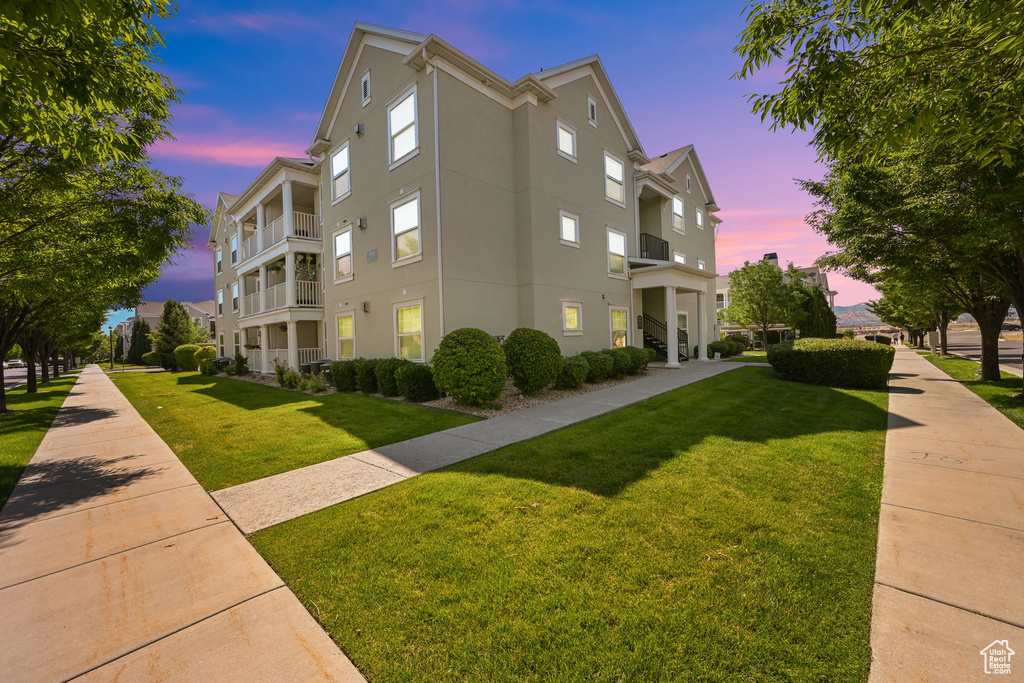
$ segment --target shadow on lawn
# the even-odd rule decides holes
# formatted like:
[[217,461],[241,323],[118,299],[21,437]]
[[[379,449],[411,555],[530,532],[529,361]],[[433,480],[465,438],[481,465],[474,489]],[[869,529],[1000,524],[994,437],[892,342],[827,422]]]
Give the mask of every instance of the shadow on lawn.
[[[826,433],[875,432],[883,439],[888,415],[885,408],[850,392],[775,379],[770,369],[742,368],[561,430],[450,466],[444,471],[474,474],[495,474],[585,490],[604,497],[613,497],[671,460],[685,457],[692,448],[713,437],[742,442],[764,443]],[[724,461],[734,456],[726,450],[721,454]]]

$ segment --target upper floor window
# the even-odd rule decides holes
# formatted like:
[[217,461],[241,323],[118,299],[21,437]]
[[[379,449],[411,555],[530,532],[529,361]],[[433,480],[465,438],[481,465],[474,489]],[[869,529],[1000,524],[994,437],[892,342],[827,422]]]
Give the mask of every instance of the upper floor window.
[[349,194],[351,189],[349,167],[350,163],[349,154],[349,144],[346,142],[342,147],[332,154],[331,159],[332,187],[332,199],[335,200],[341,199]]
[[391,214],[392,218],[393,240],[393,261],[398,261],[409,258],[421,253],[420,234],[420,218],[419,195],[417,194],[412,197],[392,206]]
[[696,220],[696,225],[698,229],[704,229],[704,214],[702,210],[698,209],[697,208],[695,216]]
[[588,97],[587,111],[588,121],[591,125],[596,127],[597,123],[597,104],[593,97]]
[[350,227],[335,234],[334,239],[335,279],[339,279],[349,277],[353,275],[352,250],[352,231]]
[[230,242],[231,260],[232,264],[237,263],[238,245],[238,239],[237,234],[230,236]]
[[224,290],[222,289],[217,291],[217,307],[218,315],[223,315],[224,297]]
[[576,141],[576,130],[561,121],[556,121],[557,150],[560,155],[574,162],[577,160]]
[[238,311],[239,305],[239,287],[238,282],[234,282],[231,286],[232,300],[232,311]]
[[682,252],[675,251],[673,255],[673,260],[677,263],[686,265],[686,259],[685,254],[681,253]]
[[222,250],[218,247],[215,251],[215,256],[216,272],[220,274],[223,270],[222,263]]
[[605,198],[624,206],[624,163],[607,152],[605,152]]
[[672,202],[672,228],[677,231],[683,233],[684,231],[683,213],[684,211],[682,198],[677,197],[673,197]]
[[701,259],[698,259],[697,264],[697,268],[701,270],[705,270],[706,266],[705,265],[705,261]]
[[688,193],[691,192],[691,179],[689,175],[688,174],[686,175],[685,184],[686,190]]
[[568,246],[579,246],[579,216],[563,210],[559,212],[560,218],[560,241]]
[[371,90],[370,85],[370,73],[368,69],[362,76],[360,82],[362,106],[366,106],[370,101]]
[[396,307],[396,329],[398,357],[414,361],[423,361],[422,330],[422,305],[416,305]]
[[338,324],[338,359],[352,359],[355,357],[354,352],[354,313],[347,313],[339,316],[337,320]]
[[608,236],[608,271],[610,274],[626,276],[626,238],[625,234],[616,230],[609,228],[607,232]]
[[725,298],[725,293],[716,293],[716,305],[718,310],[722,310],[726,307]]
[[393,168],[418,150],[416,96],[416,89],[414,88],[388,108],[388,118],[390,146],[389,152],[390,156],[389,160]]

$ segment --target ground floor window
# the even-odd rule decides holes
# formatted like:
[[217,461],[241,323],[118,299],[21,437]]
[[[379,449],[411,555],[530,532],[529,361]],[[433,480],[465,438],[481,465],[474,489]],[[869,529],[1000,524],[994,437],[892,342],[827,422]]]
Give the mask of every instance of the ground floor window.
[[610,308],[611,324],[611,348],[625,348],[628,343],[627,337],[628,323],[628,309],[622,308]]
[[414,361],[423,361],[422,324],[422,304],[396,306],[396,328],[398,357]]
[[684,311],[677,313],[677,325],[678,329],[688,333],[688,313]]
[[222,332],[219,336],[219,355],[224,358],[225,352],[224,336]]
[[355,357],[354,352],[354,314],[350,313],[338,316],[338,359],[352,359]]
[[563,314],[563,334],[568,335],[577,335],[582,334],[582,304],[579,302],[562,302]]
[[233,353],[238,353],[240,346],[240,332],[236,330],[233,334],[233,347],[234,345]]

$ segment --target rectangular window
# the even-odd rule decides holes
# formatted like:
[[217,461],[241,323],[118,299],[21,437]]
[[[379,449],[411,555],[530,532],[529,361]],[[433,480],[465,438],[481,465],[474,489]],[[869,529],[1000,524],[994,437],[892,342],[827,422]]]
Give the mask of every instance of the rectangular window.
[[582,304],[579,302],[562,302],[563,314],[563,334],[567,336],[582,334]]
[[413,306],[396,307],[396,322],[398,357],[409,360],[418,361],[423,361],[422,328],[422,306],[418,304]]
[[222,289],[217,291],[217,303],[218,315],[223,315],[224,299],[224,290]]
[[673,259],[676,263],[686,264],[686,259],[685,254],[674,250]]
[[556,121],[557,150],[560,155],[574,162],[577,160],[576,143],[576,130],[561,121]]
[[240,333],[237,329],[233,334],[233,354],[239,352],[240,346]]
[[398,261],[415,256],[421,253],[420,236],[420,221],[419,194],[411,198],[393,206],[391,210],[393,234],[393,261]]
[[587,113],[588,117],[588,121],[591,125],[596,127],[597,123],[597,103],[592,97],[588,97]]
[[237,234],[231,236],[230,240],[231,260],[232,264],[238,263],[237,262],[238,239]]
[[685,186],[688,193],[691,192],[691,179],[689,175],[686,175]]
[[697,268],[701,270],[705,270],[705,264],[704,260],[700,259],[698,259],[697,264]]
[[628,342],[627,338],[628,330],[628,309],[622,308],[610,308],[611,324],[611,348],[625,348]]
[[343,198],[349,194],[351,189],[349,167],[350,162],[349,155],[349,144],[346,142],[342,147],[332,154],[331,159],[332,185],[332,200],[338,200]]
[[218,273],[222,273],[222,251],[219,247],[215,250],[215,254],[216,272]]
[[716,293],[716,305],[718,310],[721,310],[725,308],[725,297],[724,293]]
[[684,207],[682,199],[678,197],[673,197],[672,202],[672,228],[678,232],[684,233],[684,221],[683,217]]
[[688,333],[688,312],[683,311],[681,312],[677,312],[677,329]]
[[389,141],[389,161],[393,167],[413,154],[418,148],[417,128],[416,121],[416,92],[415,88],[401,99],[393,104],[388,109]]
[[624,166],[622,162],[607,152],[605,154],[605,188],[606,198],[623,206],[624,200]]
[[704,215],[702,210],[697,209],[695,214],[696,222],[696,227],[699,229],[704,229]]
[[350,227],[335,234],[334,239],[335,279],[339,279],[352,276],[353,272],[352,251],[352,231]]
[[238,283],[236,282],[231,284],[232,302],[232,311],[238,311],[239,303],[239,290]]
[[609,228],[607,232],[608,238],[608,271],[610,274],[626,276],[626,237],[624,233]]
[[566,211],[559,211],[560,229],[560,239],[562,243],[571,246],[579,247],[579,216]]
[[222,358],[225,356],[224,337],[223,333],[219,335],[219,354]]
[[338,317],[338,359],[351,359],[355,358],[354,349],[354,313],[347,313]]
[[365,107],[370,101],[371,90],[370,85],[370,73],[368,70],[361,78],[360,86],[361,90],[361,94],[362,106]]

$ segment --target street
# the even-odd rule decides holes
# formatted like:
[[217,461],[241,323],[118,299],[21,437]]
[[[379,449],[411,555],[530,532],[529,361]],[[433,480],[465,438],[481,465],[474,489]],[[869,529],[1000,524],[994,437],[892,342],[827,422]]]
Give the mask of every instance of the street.
[[[980,333],[976,331],[949,331],[948,336],[948,351],[976,359],[980,357],[981,349]],[[1022,354],[1022,340],[1010,341],[999,340],[999,355],[1001,364],[1010,366],[1020,370],[1022,366],[1021,352]]]
[[26,381],[27,373],[27,368],[9,368],[4,370],[4,390],[7,391]]

